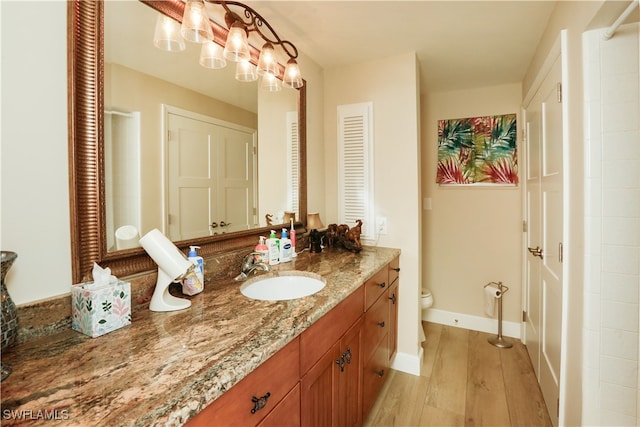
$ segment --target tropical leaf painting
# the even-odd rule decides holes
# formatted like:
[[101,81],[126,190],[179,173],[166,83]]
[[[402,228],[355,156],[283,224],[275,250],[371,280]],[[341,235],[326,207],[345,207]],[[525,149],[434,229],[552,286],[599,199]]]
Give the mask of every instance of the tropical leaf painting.
[[438,121],[438,162],[436,183],[443,184],[471,185],[476,184],[513,185],[518,184],[517,161],[517,148],[516,113],[507,115],[489,116]]

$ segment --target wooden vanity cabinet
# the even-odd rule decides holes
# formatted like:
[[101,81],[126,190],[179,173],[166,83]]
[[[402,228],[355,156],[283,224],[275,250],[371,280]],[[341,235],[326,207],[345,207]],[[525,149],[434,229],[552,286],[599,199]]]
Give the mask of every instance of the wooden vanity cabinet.
[[364,297],[364,291],[361,287],[308,329],[301,336],[301,366],[303,374],[301,380],[301,426],[354,426],[362,424],[362,357],[361,352]]
[[399,300],[399,274],[400,270],[399,265],[399,257],[397,257],[388,264],[388,269],[389,281],[391,284],[388,291],[389,309],[390,309],[389,316],[390,323],[389,332],[389,359],[392,360],[397,351],[398,314]]
[[[397,259],[395,259],[307,329],[299,336],[188,422],[188,426],[218,426],[251,425],[263,427],[314,426],[360,426],[370,411],[387,377],[391,358],[396,350],[398,288]],[[269,394],[264,407],[252,413],[252,398],[260,398]]]
[[363,381],[363,419],[365,419],[376,401],[378,395],[388,376],[390,365],[397,348],[397,321],[399,290],[398,268],[399,258],[396,258],[365,284],[366,299],[367,307],[365,316],[363,350],[364,358]]
[[[300,374],[300,341],[299,336],[266,361],[228,391],[221,396],[190,420],[187,426],[240,426],[257,425],[278,405],[279,413],[278,418],[282,426],[282,420],[299,418],[300,408],[300,400],[294,397],[289,400],[290,393],[299,382]],[[264,406],[259,408],[253,400],[265,398]],[[287,402],[283,407],[279,408],[279,404]],[[274,425],[265,421],[266,425]],[[285,409],[289,414],[284,414]]]

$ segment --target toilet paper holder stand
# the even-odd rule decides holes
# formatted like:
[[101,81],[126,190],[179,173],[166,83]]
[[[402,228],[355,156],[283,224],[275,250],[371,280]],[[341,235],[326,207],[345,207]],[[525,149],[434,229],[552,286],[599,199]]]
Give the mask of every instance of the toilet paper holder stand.
[[488,342],[496,347],[501,348],[510,348],[514,345],[512,343],[504,339],[502,333],[502,326],[503,300],[502,296],[510,289],[507,286],[502,284],[502,282],[490,282],[483,286],[486,288],[492,286],[497,287],[499,292],[498,305],[498,332],[497,336],[488,338]]

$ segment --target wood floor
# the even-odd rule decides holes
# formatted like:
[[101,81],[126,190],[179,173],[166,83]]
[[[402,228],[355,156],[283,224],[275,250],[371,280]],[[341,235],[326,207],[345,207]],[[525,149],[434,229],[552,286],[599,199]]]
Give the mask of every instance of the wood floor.
[[436,324],[423,322],[427,339],[423,344],[424,360],[420,377],[392,370],[382,392],[365,423],[365,427],[386,426],[552,426],[551,422],[526,349],[518,339],[508,339],[515,345],[509,349],[500,349],[488,343],[489,334]]

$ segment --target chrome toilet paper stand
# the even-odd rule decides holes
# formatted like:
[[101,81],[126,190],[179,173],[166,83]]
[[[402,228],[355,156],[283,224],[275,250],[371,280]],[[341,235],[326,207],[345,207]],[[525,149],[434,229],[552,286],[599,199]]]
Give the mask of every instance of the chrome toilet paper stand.
[[510,348],[514,345],[503,338],[502,331],[503,300],[503,296],[510,289],[501,282],[490,282],[485,285],[484,288],[491,286],[497,286],[498,290],[498,332],[497,336],[488,338],[488,342],[496,347],[501,348]]

